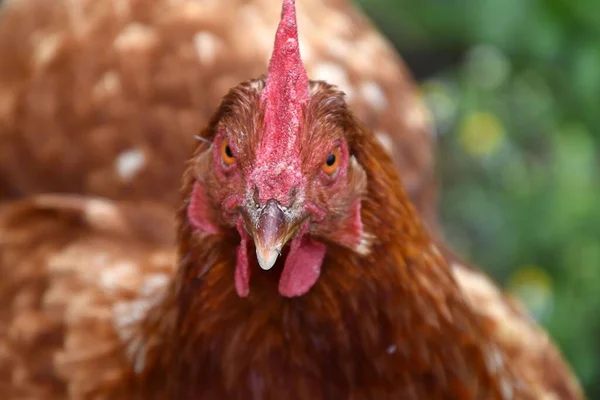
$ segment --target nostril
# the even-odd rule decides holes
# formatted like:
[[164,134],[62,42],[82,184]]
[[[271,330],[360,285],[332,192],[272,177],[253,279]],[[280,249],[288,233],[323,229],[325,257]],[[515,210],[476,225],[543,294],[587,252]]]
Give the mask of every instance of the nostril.
[[298,192],[298,186],[295,186],[290,190],[289,195],[287,207],[294,203],[296,196],[297,198]]
[[256,208],[259,209],[260,207],[261,202],[260,201],[260,195],[258,187],[255,184],[253,194],[253,200]]

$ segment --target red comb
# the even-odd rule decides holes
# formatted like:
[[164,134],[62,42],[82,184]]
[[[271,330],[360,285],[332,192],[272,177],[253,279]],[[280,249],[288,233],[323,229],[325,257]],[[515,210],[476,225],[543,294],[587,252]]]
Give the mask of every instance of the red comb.
[[271,117],[275,117],[279,121],[290,127],[296,124],[301,116],[301,106],[308,101],[308,78],[300,56],[299,43],[294,0],[284,0],[280,22],[276,35],[273,53],[269,65],[266,85],[262,94],[262,99],[266,104],[266,114]]
[[[288,189],[298,184],[300,161],[299,135],[303,106],[308,102],[308,77],[300,56],[298,33],[294,0],[284,0],[280,22],[276,34],[273,53],[269,65],[266,84],[261,96],[261,100],[264,106],[264,129],[261,142],[256,161],[257,169],[263,174],[269,172],[267,176],[255,177],[264,184],[256,185],[261,187],[260,196],[261,200],[274,199],[279,200],[280,196],[286,197]],[[282,167],[289,172],[282,174]]]

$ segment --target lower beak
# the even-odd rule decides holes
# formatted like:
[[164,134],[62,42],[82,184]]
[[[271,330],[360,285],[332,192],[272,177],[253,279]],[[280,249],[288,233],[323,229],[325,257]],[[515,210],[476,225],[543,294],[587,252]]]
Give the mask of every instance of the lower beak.
[[272,268],[285,244],[293,237],[297,230],[297,225],[288,219],[276,201],[270,200],[262,211],[259,217],[256,225],[252,227],[251,231],[255,244],[257,259],[260,266],[263,270],[268,270]]

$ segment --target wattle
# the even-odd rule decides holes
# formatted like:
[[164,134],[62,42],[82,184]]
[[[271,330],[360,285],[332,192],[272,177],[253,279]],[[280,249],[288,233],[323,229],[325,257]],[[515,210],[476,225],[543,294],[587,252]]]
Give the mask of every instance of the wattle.
[[286,259],[279,283],[279,293],[285,297],[294,297],[304,295],[314,286],[320,275],[322,263],[326,252],[326,246],[323,244],[314,240],[307,235],[297,238],[291,241],[291,247]]

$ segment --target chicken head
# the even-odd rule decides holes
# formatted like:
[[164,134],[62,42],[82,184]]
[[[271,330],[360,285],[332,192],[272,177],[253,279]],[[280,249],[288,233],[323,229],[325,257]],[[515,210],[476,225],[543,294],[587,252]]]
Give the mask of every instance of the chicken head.
[[309,81],[300,57],[294,0],[285,0],[267,77],[238,85],[225,97],[205,136],[211,143],[197,159],[196,180],[187,214],[193,226],[203,234],[216,234],[235,229],[240,237],[235,275],[235,288],[241,297],[248,296],[251,266],[254,261],[248,254],[254,248],[258,265],[264,270],[269,270],[282,258],[283,269],[279,281],[279,294],[288,297],[303,295],[317,282],[329,242],[349,248],[363,254],[368,252],[368,236],[363,230],[360,213],[362,196],[366,189],[366,174],[352,156],[338,117],[349,113],[343,94],[325,83]]

